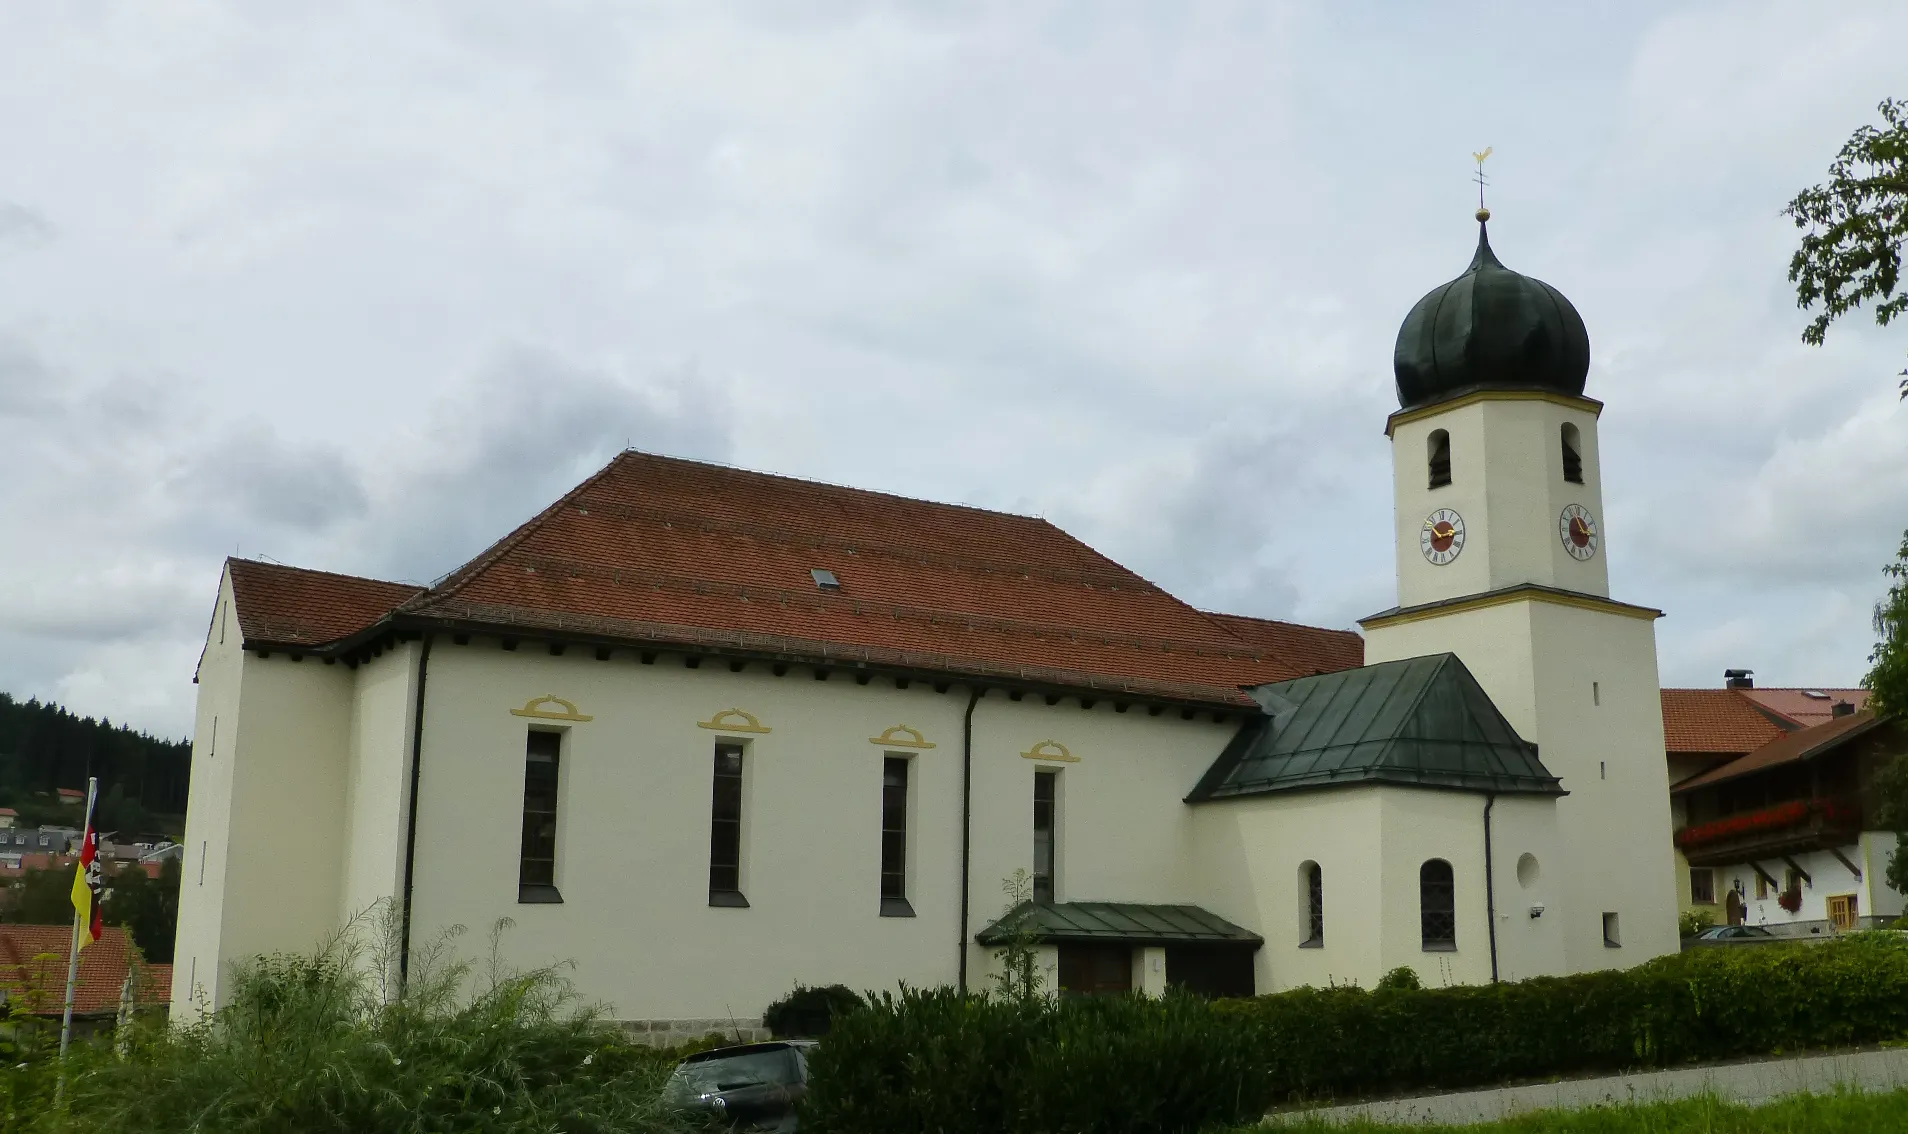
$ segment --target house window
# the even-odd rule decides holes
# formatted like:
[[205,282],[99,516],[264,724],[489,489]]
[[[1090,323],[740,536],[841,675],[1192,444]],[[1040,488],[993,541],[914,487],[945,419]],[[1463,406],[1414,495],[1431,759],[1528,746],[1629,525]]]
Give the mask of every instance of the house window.
[[1786,871],[1784,891],[1799,893],[1803,884],[1802,873],[1797,869],[1792,867]]
[[713,906],[747,907],[748,903],[740,889],[740,875],[744,750],[740,744],[717,744],[714,752],[709,887],[709,904]]
[[1300,877],[1304,892],[1301,947],[1321,947],[1323,942],[1324,921],[1322,903],[1322,869],[1316,861],[1308,861],[1300,866]]
[[1762,873],[1758,872],[1756,884],[1756,896],[1757,900],[1766,900],[1769,896],[1770,887],[1769,884],[1770,880]]
[[1714,870],[1706,868],[1693,868],[1690,872],[1691,903],[1709,905],[1716,903],[1714,876]]
[[909,760],[904,757],[884,757],[882,791],[880,888],[882,916],[914,916],[906,891],[906,869]]
[[534,730],[527,733],[520,857],[519,903],[555,903],[563,901],[555,883],[559,766],[562,733]]
[[1579,430],[1574,424],[1564,423],[1561,427],[1561,444],[1563,475],[1565,482],[1583,484],[1581,451]]
[[1837,930],[1856,930],[1859,916],[1858,894],[1847,895],[1831,896],[1827,899],[1827,908],[1829,919]]
[[1451,865],[1446,860],[1434,859],[1423,863],[1420,873],[1421,926],[1422,948],[1426,951],[1451,951],[1456,949],[1455,937],[1454,879]]
[[1429,487],[1433,489],[1452,484],[1449,434],[1446,430],[1438,429],[1429,434],[1427,441],[1428,473]]
[[1619,915],[1614,912],[1606,912],[1602,914],[1603,938],[1603,944],[1607,947],[1616,948],[1621,946],[1619,920]]
[[1058,771],[1036,771],[1033,801],[1034,859],[1033,882],[1033,897],[1036,902],[1052,903],[1055,893],[1056,843],[1056,802]]

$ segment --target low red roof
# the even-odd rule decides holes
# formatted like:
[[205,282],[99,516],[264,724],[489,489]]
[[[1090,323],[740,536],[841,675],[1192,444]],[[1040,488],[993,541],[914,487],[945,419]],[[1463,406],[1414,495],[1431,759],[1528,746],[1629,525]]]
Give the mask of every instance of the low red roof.
[[[0,924],[0,992],[5,992],[11,1004],[26,1003],[33,1014],[58,1016],[62,1014],[72,926]],[[107,925],[100,940],[82,949],[73,1011],[81,1015],[117,1012],[122,986],[136,953],[124,928]],[[139,1005],[165,1004],[170,1000],[171,965],[142,965],[135,995]]]
[[1781,765],[1813,758],[1876,727],[1879,723],[1874,714],[1863,711],[1788,733],[1748,754],[1675,785],[1673,790],[1678,793],[1739,777]]
[[[374,624],[393,603],[397,615],[475,627],[576,634],[657,644],[736,649],[1235,704],[1249,704],[1237,687],[1361,665],[1364,645],[1357,633],[1200,612],[1042,519],[927,501],[629,451],[428,591],[310,572],[287,574],[291,569],[232,562],[251,579],[238,601],[246,642],[323,644]],[[810,572],[832,571],[841,588],[824,591]]]
[[246,645],[314,646],[341,639],[368,628],[423,588],[410,585],[234,558],[227,561],[241,633]]
[[18,813],[15,809],[3,807],[0,807],[0,816],[13,817],[17,817]]
[[1733,755],[1751,752],[1784,735],[1786,730],[1777,720],[1743,695],[1742,691],[1731,689],[1662,689],[1661,694],[1666,752],[1680,755]]
[[1834,719],[1833,707],[1838,702],[1845,702],[1858,710],[1865,707],[1870,691],[1863,689],[1843,689],[1823,687],[1807,688],[1772,688],[1757,687],[1740,690],[1742,696],[1803,726],[1819,724]]

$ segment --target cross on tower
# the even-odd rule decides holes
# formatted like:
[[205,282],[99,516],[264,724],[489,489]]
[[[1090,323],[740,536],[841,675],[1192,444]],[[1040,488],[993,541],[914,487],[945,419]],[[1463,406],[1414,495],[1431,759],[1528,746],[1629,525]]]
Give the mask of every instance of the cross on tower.
[[1484,196],[1484,189],[1488,182],[1484,167],[1484,161],[1493,153],[1493,147],[1487,146],[1485,150],[1471,153],[1477,166],[1474,178],[1479,187],[1477,219],[1485,222],[1489,217],[1489,210],[1485,207]]

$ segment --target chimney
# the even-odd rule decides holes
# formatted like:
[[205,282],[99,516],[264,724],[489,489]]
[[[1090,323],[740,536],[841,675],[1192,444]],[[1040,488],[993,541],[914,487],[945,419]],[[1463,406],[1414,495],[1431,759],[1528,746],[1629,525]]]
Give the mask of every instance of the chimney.
[[1850,702],[1843,700],[1837,700],[1832,707],[1832,718],[1840,718],[1852,715],[1855,711],[1855,706]]
[[1725,688],[1732,689],[1749,689],[1754,687],[1753,683],[1752,670],[1744,669],[1726,669],[1724,674],[1725,680]]

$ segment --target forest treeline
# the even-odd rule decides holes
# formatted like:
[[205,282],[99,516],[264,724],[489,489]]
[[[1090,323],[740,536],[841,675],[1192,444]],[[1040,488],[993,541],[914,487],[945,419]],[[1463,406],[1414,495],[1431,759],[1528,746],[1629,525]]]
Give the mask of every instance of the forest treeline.
[[22,701],[0,692],[0,804],[19,811],[21,825],[76,821],[76,808],[60,808],[51,798],[60,787],[84,790],[89,774],[100,780],[99,829],[126,832],[179,834],[186,805],[191,753],[190,741],[169,741],[108,721],[75,715],[61,706],[32,699]]

